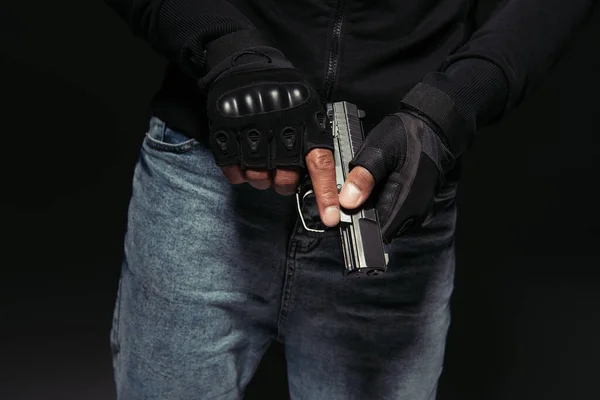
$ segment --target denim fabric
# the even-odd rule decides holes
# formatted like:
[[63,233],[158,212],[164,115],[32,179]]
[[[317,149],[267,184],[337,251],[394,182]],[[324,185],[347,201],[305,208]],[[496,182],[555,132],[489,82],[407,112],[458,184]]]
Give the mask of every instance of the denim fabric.
[[[152,118],[135,170],[122,269],[111,335],[115,378],[119,400],[240,399],[272,339],[285,345],[290,393],[292,400],[356,400],[375,399],[433,400],[442,367],[454,273],[455,183],[444,188],[438,200],[439,213],[425,229],[393,241],[388,247],[390,258],[388,271],[380,277],[361,280],[344,278],[340,243],[336,228],[323,233],[306,232],[298,218],[295,197],[281,197],[270,189],[262,192],[247,185],[229,185],[206,146],[166,127],[160,119]],[[302,203],[308,226],[322,229],[314,199]]]

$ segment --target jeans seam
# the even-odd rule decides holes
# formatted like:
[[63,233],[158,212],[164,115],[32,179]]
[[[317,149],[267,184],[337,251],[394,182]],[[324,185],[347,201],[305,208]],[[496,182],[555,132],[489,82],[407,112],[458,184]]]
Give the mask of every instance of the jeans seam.
[[[170,129],[166,123],[158,118],[153,118],[151,121],[151,125],[145,136],[147,137],[146,143],[148,147],[156,151],[177,154],[182,154],[190,151],[198,147],[200,144],[195,138],[191,138],[187,141],[175,144],[168,144],[164,143],[165,133]],[[151,136],[151,130],[157,129],[160,133],[159,137],[155,138]]]
[[119,338],[120,332],[120,325],[122,297],[122,282],[123,278],[122,267],[121,269],[117,289],[117,295],[115,307],[113,314],[112,328],[111,337],[113,347],[114,357],[120,352],[120,342]]
[[291,241],[286,263],[286,270],[283,288],[281,305],[278,320],[278,329],[277,340],[282,341],[285,334],[284,326],[289,312],[290,300],[292,296],[292,292],[295,274],[295,260],[298,244],[296,241]]
[[152,149],[162,152],[178,154],[182,154],[194,149],[201,145],[195,139],[191,139],[183,143],[171,146],[158,142],[157,140],[147,135],[148,139],[146,143]]

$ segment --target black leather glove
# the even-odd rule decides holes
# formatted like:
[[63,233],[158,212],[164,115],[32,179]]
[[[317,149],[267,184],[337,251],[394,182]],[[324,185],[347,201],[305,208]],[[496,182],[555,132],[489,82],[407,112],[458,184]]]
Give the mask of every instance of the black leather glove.
[[304,157],[314,148],[327,148],[333,151],[333,137],[326,130],[325,112],[318,95],[305,76],[288,62],[281,52],[273,47],[265,45],[246,47],[240,44],[239,37],[232,39],[237,33],[218,41],[208,47],[207,55],[208,73],[199,83],[207,94],[211,149],[219,166],[240,165],[242,169],[275,169],[279,167],[305,167]]
[[373,192],[381,225],[383,239],[387,243],[411,227],[422,225],[432,211],[434,196],[445,174],[453,167],[455,159],[442,136],[438,135],[424,119],[409,111],[403,111],[388,116],[368,134],[362,146],[350,164],[350,168],[361,165],[372,174],[375,180],[375,188]]
[[505,109],[508,93],[507,81],[502,71],[494,64],[488,61],[474,58],[460,60],[451,64],[442,72],[431,72],[406,95],[401,103],[401,111],[387,117],[368,134],[361,148],[349,166],[362,166],[370,172],[376,180],[373,195],[381,221],[384,240],[388,242],[412,226],[424,225],[435,210],[432,208],[438,188],[451,170],[455,171],[456,160],[470,147],[477,129],[498,119]]

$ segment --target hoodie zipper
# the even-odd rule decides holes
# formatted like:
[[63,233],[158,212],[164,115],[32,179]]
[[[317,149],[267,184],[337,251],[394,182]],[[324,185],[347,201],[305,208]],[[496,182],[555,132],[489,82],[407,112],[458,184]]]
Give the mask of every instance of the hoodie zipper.
[[331,48],[330,49],[328,63],[324,86],[324,102],[330,102],[333,93],[333,89],[336,79],[338,71],[338,66],[341,36],[344,19],[343,12],[345,0],[339,0],[337,3],[334,19],[332,34]]

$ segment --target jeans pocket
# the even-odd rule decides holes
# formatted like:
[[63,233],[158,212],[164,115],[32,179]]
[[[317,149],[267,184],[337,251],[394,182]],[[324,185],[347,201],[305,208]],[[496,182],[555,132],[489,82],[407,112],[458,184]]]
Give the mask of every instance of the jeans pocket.
[[184,133],[170,129],[163,121],[156,117],[152,117],[149,124],[149,128],[144,141],[144,147],[148,148],[154,151],[160,152],[181,154],[186,153],[198,147],[200,144],[196,139],[188,136]]

